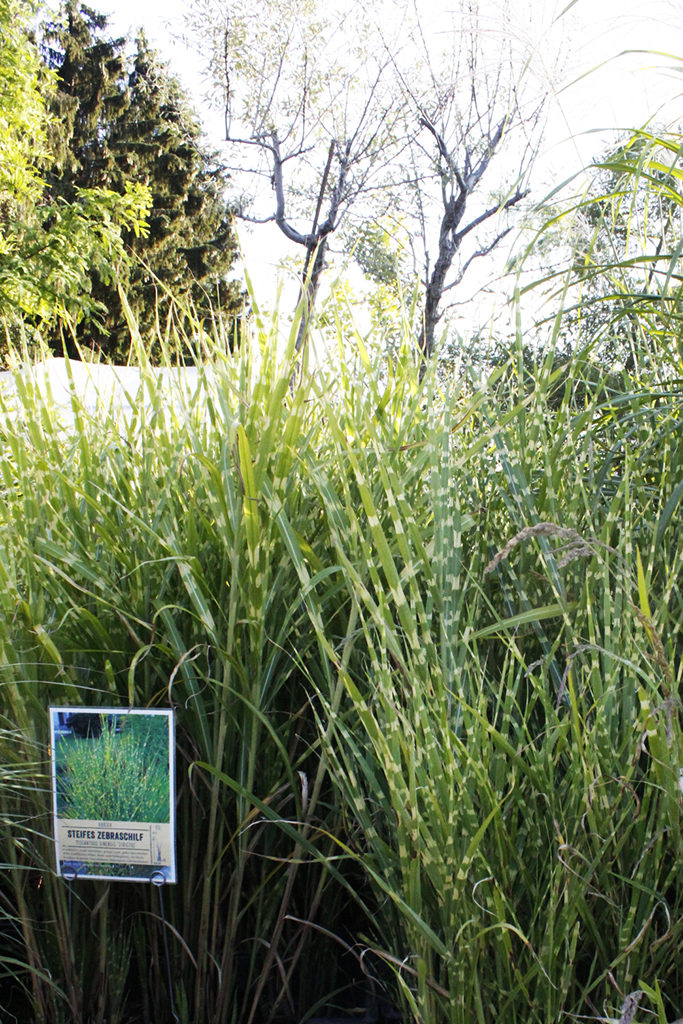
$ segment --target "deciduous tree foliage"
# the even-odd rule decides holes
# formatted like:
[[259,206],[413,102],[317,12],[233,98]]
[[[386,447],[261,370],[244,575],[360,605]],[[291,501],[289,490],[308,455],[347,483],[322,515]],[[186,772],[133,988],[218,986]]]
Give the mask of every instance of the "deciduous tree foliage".
[[564,209],[552,208],[543,212],[546,219],[528,252],[541,254],[542,280],[527,285],[527,290],[541,283],[561,291],[569,287],[564,329],[570,349],[582,348],[589,338],[594,353],[605,367],[633,369],[651,355],[652,342],[680,347],[683,211],[680,184],[681,131],[652,129],[630,132],[595,159],[590,184],[564,202]]
[[106,188],[74,187],[68,197],[45,195],[44,170],[49,157],[47,98],[54,78],[43,65],[28,35],[28,25],[34,9],[22,0],[0,0],[0,313],[6,330],[10,335],[23,313],[42,323],[61,318],[74,324],[97,308],[97,299],[92,294],[90,272],[94,270],[102,281],[110,279],[115,266],[125,261],[121,232],[123,227],[133,238],[144,230],[144,214],[149,201],[146,186],[127,182],[119,193]]
[[[51,194],[67,198],[84,183],[105,187],[122,194],[129,182],[145,182],[152,194],[148,233],[143,238],[128,231],[124,240],[135,257],[119,275],[142,336],[154,355],[158,327],[164,332],[166,319],[175,303],[181,317],[187,305],[201,318],[217,308],[235,318],[243,305],[238,284],[225,280],[237,253],[226,192],[228,174],[203,143],[200,126],[181,87],[139,32],[133,54],[127,55],[125,40],[106,37],[107,18],[75,0],[69,0],[54,20],[43,27],[44,53],[57,78],[58,90],[53,104],[63,130],[54,142],[57,156],[50,178]],[[80,327],[77,338],[116,360],[128,357],[130,334],[115,281],[93,274],[93,293],[106,309],[100,321]]]

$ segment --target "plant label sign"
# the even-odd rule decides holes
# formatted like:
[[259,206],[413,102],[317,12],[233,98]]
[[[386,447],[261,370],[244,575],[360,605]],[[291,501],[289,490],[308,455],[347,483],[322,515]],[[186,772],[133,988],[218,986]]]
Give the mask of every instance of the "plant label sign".
[[175,752],[173,711],[167,710],[53,707],[49,708],[53,795],[54,833],[58,876],[83,878],[142,881],[176,882],[174,798]]

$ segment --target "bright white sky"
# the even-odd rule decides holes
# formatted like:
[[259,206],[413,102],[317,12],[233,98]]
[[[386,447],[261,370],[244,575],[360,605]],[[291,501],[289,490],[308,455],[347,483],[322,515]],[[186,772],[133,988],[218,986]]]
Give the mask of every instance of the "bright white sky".
[[[615,130],[642,126],[653,117],[660,123],[677,124],[683,121],[683,6],[679,0],[574,0],[509,0],[513,10],[537,32],[566,6],[572,6],[559,23],[566,67],[549,114],[544,153],[536,168],[536,185],[539,196],[590,162],[614,137]],[[201,103],[206,88],[196,56],[172,37],[182,32],[182,17],[192,0],[111,0],[111,34],[133,34],[140,23],[192,96],[213,144],[219,147],[221,138],[221,118]],[[264,279],[283,253],[291,250],[273,225],[240,232],[244,255],[253,277]],[[428,17],[439,7],[448,8],[448,0],[416,0]],[[109,5],[103,0],[93,6],[106,13]],[[482,9],[494,0],[480,0]]]
[[[561,162],[549,155],[553,166],[589,160],[600,148],[600,139],[614,129],[637,127],[661,110],[659,120],[672,121],[680,117],[683,88],[683,5],[677,0],[574,0],[573,7],[569,0],[512,0],[512,5],[531,12],[530,21],[547,25],[565,5],[572,8],[560,21],[566,44],[568,64],[563,90],[557,95],[558,108],[552,114],[548,143],[551,150],[571,135],[575,137],[573,160],[563,148]],[[199,105],[204,87],[196,56],[171,37],[182,30],[182,13],[191,7],[191,0],[108,0],[102,0],[95,8],[110,12],[111,34],[133,34],[138,25],[144,25],[149,38],[172,66]],[[199,107],[214,138],[220,140],[220,119]],[[417,0],[430,14],[436,8],[433,0]],[[583,74],[597,68],[573,84],[569,84]],[[629,50],[646,52],[618,55]],[[447,0],[439,0],[447,8]]]

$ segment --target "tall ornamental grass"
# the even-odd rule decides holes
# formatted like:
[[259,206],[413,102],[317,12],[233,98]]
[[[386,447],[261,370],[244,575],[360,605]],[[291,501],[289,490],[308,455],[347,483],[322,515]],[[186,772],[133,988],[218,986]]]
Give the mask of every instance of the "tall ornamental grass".
[[175,390],[144,364],[127,419],[105,404],[90,414],[73,390],[69,423],[28,366],[14,377],[17,394],[0,426],[3,484],[0,541],[0,745],[1,946],[6,1010],[25,1020],[106,1024],[172,1021],[158,894],[143,884],[76,881],[70,909],[66,883],[54,876],[47,747],[47,705],[174,707],[177,721],[178,885],[164,893],[175,1013],[187,1023],[304,1021],[394,1002],[408,1019],[433,1024],[609,1019],[674,1021],[683,1015],[680,672],[683,465],[680,362],[675,345],[631,371],[603,373],[588,344],[566,364],[557,365],[561,312],[530,376],[521,327],[509,361],[481,378],[464,364],[448,383],[416,366],[410,328],[391,362],[380,339],[354,334],[331,300],[325,312],[327,352],[317,360],[295,354],[296,322],[283,346],[279,319],[255,316],[238,352],[228,355],[220,337],[202,339],[196,386]]
[[[344,680],[352,711],[336,723],[324,742],[354,827],[347,846],[365,865],[381,912],[366,940],[376,961],[392,966],[408,1012],[421,1021],[544,1021],[593,1019],[673,1021],[683,1014],[680,809],[683,798],[683,749],[681,743],[681,419],[680,244],[649,246],[653,223],[642,212],[667,207],[669,227],[680,209],[680,140],[638,132],[623,151],[613,202],[642,235],[638,259],[591,267],[592,278],[606,277],[576,355],[563,366],[555,355],[563,339],[563,308],[531,374],[521,327],[510,363],[480,385],[463,373],[444,395],[426,378],[416,434],[399,445],[386,430],[390,388],[367,395],[366,381],[343,403],[326,401],[325,414],[335,430],[336,463],[350,467],[339,487],[318,464],[310,471],[334,516],[336,556],[358,615],[357,656]],[[622,338],[628,325],[627,373],[602,370],[597,355],[610,337]],[[615,293],[610,284],[623,268],[626,285]],[[322,723],[332,710],[322,694]],[[349,558],[349,536],[361,538]],[[563,292],[577,297],[570,277]]]
[[[348,843],[372,880],[378,907],[366,962],[391,964],[411,1015],[421,1021],[552,1021],[580,1018],[620,1020],[638,998],[663,1022],[683,1015],[681,803],[683,768],[680,721],[681,582],[681,406],[679,386],[621,382],[619,391],[586,383],[580,358],[552,378],[550,352],[529,394],[514,379],[465,396],[426,394],[421,415],[422,443],[392,444],[361,387],[344,409],[344,427],[336,432],[337,464],[350,467],[340,486],[317,464],[310,469],[335,523],[335,555],[358,615],[357,654],[344,681],[352,712],[337,721],[325,744],[354,826]],[[333,712],[322,693],[323,720]],[[330,402],[325,417],[339,417]]]
[[[335,940],[315,932],[319,970],[302,969],[316,922],[334,934],[347,907],[323,862],[302,856],[296,839],[323,816],[333,832],[341,812],[320,754],[308,676],[333,699],[336,679],[321,658],[300,582],[282,535],[281,522],[260,494],[278,501],[311,566],[329,565],[327,537],[316,495],[307,485],[300,455],[320,440],[319,410],[309,401],[310,385],[292,394],[293,342],[279,358],[276,322],[254,333],[235,357],[222,355],[219,343],[206,352],[194,391],[170,395],[162,377],[143,366],[140,394],[130,396],[131,415],[123,420],[104,405],[91,415],[75,394],[67,417],[28,369],[15,375],[16,394],[2,428],[1,674],[3,783],[1,789],[2,858],[7,868],[2,892],[7,924],[2,933],[6,970],[24,990],[11,1003],[38,1021],[171,1020],[157,893],[149,886],[75,882],[70,933],[67,887],[55,877],[48,776],[47,705],[174,707],[177,726],[177,821],[179,886],[164,895],[176,1011],[183,1021],[258,1020],[307,1011],[349,981],[337,968]],[[323,610],[330,644],[342,643],[349,625],[348,605],[331,590]],[[226,772],[241,790],[237,798],[199,763]],[[287,823],[286,830],[269,824],[255,805],[256,798]],[[333,853],[333,840],[318,830],[315,840],[323,856]]]

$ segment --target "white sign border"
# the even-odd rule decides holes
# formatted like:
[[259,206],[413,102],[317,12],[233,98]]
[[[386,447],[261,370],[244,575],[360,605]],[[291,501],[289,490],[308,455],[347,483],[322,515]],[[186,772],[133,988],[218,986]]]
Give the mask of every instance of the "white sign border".
[[[53,811],[53,837],[55,846],[56,866],[56,876],[66,877],[61,868],[61,862],[58,833],[57,791],[55,725],[56,713],[68,713],[123,716],[130,715],[161,715],[169,720],[169,798],[172,862],[169,866],[171,878],[164,877],[164,884],[177,884],[176,846],[175,839],[175,712],[171,709],[136,708],[87,706],[73,706],[49,705],[48,710],[49,717],[51,772]],[[153,880],[149,876],[137,877],[87,873],[89,874],[75,877],[82,879],[149,883]]]

